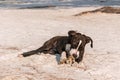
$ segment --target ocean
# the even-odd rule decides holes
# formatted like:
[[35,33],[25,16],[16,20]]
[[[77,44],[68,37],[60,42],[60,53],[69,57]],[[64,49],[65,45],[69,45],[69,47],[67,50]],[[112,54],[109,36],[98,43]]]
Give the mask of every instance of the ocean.
[[88,6],[86,7],[91,6],[120,6],[120,0],[0,0],[0,8],[24,8],[22,9],[27,8],[41,8],[56,7],[62,7],[64,8],[67,7],[65,8],[70,7],[81,7]]

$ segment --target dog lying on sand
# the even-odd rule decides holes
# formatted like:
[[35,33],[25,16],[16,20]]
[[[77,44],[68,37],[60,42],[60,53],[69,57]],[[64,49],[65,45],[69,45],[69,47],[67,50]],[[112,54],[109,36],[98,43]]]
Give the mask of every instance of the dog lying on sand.
[[[93,42],[92,38],[83,34],[77,32],[73,30],[69,30],[71,31],[68,31],[68,36],[56,36],[52,38],[47,41],[39,48],[38,49],[26,52],[24,52],[18,56],[22,56],[25,57],[40,53],[44,53],[47,54],[47,53],[55,55],[56,54],[60,54],[61,56],[61,53],[65,51],[66,53],[66,58],[70,59],[67,57],[72,56],[74,57],[76,62],[79,63],[82,61],[85,49],[86,44],[90,43],[91,41],[90,47],[91,45],[91,49],[93,46]],[[71,55],[70,56],[69,51],[72,49],[77,49],[76,51],[77,51],[79,52],[79,56],[76,55],[78,54]],[[68,44],[72,45],[70,46],[70,50],[65,49],[67,44]],[[80,40],[82,42],[79,47],[78,46],[79,45]],[[78,48],[79,49],[76,48],[78,47]],[[74,52],[76,53],[78,52]],[[78,57],[75,57],[76,56]]]

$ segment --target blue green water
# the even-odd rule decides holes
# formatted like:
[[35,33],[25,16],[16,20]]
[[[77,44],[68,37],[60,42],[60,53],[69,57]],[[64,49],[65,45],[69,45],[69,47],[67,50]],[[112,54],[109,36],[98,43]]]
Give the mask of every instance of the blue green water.
[[0,0],[0,8],[25,8],[40,7],[38,8],[46,6],[63,7],[74,7],[89,6],[120,6],[120,0]]

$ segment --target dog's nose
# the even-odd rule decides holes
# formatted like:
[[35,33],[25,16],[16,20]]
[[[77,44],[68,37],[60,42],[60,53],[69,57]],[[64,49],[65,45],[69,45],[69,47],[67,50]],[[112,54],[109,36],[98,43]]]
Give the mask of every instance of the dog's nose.
[[75,58],[77,58],[77,54],[73,54],[71,55]]

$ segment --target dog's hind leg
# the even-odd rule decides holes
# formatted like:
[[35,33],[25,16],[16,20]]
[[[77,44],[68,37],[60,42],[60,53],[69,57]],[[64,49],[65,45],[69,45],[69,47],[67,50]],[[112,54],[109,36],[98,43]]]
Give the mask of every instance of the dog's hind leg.
[[37,50],[33,50],[31,51],[22,53],[21,55],[24,57],[30,56],[38,53],[38,51]]
[[21,55],[24,57],[30,56],[36,54],[41,53],[41,52],[45,53],[49,52],[49,51],[51,47],[41,46],[43,47],[38,48],[38,49],[27,52],[22,53]]

